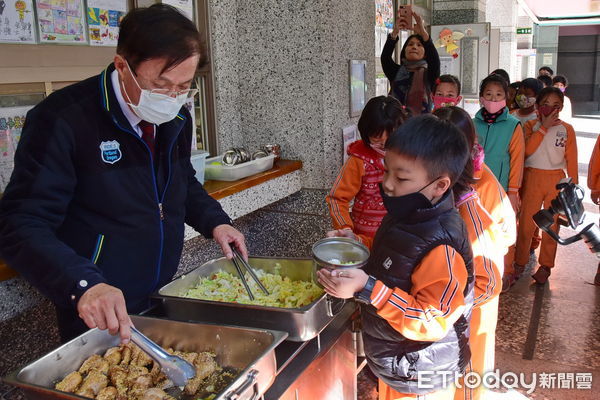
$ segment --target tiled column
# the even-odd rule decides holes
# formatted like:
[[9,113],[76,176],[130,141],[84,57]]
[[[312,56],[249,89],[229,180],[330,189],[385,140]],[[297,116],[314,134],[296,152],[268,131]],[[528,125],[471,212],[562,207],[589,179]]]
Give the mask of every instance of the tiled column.
[[518,14],[518,5],[516,0],[493,0],[486,3],[486,16],[485,21],[491,23],[491,28],[496,28],[500,30],[499,68],[505,69],[509,73],[512,81],[516,73],[517,47],[517,38],[516,33]]
[[487,0],[466,0],[462,1],[448,0],[434,0],[433,2],[432,25],[457,24],[464,24],[485,22],[486,12],[486,4]]

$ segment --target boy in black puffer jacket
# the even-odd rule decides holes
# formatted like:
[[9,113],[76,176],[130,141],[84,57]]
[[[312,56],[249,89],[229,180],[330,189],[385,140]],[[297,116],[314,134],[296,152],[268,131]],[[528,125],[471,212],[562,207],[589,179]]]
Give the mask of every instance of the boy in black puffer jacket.
[[468,343],[468,326],[473,300],[473,274],[471,246],[461,217],[455,209],[451,188],[464,169],[469,155],[467,144],[463,134],[451,123],[426,115],[413,118],[399,128],[387,141],[385,161],[386,168],[381,190],[384,203],[388,212],[375,236],[370,260],[365,269],[319,271],[319,280],[330,295],[342,298],[355,297],[364,304],[362,311],[364,344],[369,366],[380,379],[380,399],[410,399],[427,394],[427,399],[453,399],[455,374],[463,373],[470,358]]

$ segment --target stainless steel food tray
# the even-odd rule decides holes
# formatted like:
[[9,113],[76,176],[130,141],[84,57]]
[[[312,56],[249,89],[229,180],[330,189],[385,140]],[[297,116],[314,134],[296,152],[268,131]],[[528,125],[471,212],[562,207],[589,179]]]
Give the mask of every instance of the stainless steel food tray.
[[[217,399],[252,399],[260,397],[273,383],[276,373],[275,347],[283,341],[287,335],[285,332],[208,324],[197,324],[137,316],[131,316],[134,325],[147,336],[162,346],[184,351],[211,351],[215,353],[218,364],[224,367],[231,367],[241,371],[238,377],[215,398]],[[32,363],[4,378],[4,382],[23,388],[28,398],[33,399],[86,399],[80,396],[55,390],[53,385],[72,371],[77,370],[86,358],[94,354],[102,354],[109,348],[119,344],[119,337],[110,335],[107,331],[92,329]]]
[[[224,270],[233,274],[237,274],[235,268],[231,261],[224,258],[219,258],[206,263],[161,288],[154,297],[162,300],[167,318],[186,321],[206,321],[284,331],[289,334],[288,340],[295,341],[304,341],[312,339],[322,331],[343,306],[343,300],[334,299],[324,294],[312,303],[302,308],[281,308],[193,299],[181,297],[181,293],[195,286],[201,278],[207,277],[220,270]],[[254,268],[263,270],[269,273],[279,273],[293,280],[314,281],[314,263],[312,259],[250,257],[249,262]],[[275,263],[280,263],[281,269],[275,270]]]

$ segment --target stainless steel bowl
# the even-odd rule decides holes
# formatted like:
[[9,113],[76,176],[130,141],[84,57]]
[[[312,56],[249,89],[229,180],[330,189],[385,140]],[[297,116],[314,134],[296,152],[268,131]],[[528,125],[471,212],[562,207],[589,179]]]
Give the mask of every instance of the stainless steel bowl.
[[226,166],[233,166],[240,163],[240,156],[238,152],[233,149],[228,149],[224,154],[222,160],[222,164]]
[[315,243],[312,248],[313,258],[318,265],[325,268],[334,269],[339,269],[360,268],[367,264],[370,254],[369,249],[361,243],[349,238],[339,237],[323,238]]
[[257,150],[252,154],[252,158],[253,160],[263,158],[268,156],[269,154],[264,150]]

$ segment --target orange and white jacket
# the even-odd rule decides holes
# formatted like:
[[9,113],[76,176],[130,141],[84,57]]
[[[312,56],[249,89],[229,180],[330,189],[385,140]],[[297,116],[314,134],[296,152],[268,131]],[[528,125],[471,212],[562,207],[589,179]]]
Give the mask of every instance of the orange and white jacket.
[[547,129],[543,126],[539,120],[528,121],[525,127],[525,167],[546,170],[566,170],[567,175],[572,178],[574,183],[578,183],[578,171],[577,150],[576,135],[572,125],[560,120],[560,124]]
[[378,280],[375,285],[371,297],[371,304],[377,309],[377,313],[389,323],[392,327],[406,338],[416,341],[437,341],[445,337],[448,331],[463,313],[465,306],[465,299],[463,295],[468,279],[467,271],[463,258],[455,249],[447,245],[441,245],[434,248],[422,259],[420,263],[413,271],[411,278],[412,286],[410,292],[406,292],[401,289],[388,287]]
[[473,307],[478,307],[498,296],[502,288],[502,278],[504,266],[504,256],[506,252],[502,228],[498,226],[491,214],[483,206],[476,191],[472,191],[461,198],[456,204],[458,210],[465,223],[467,231],[473,252],[473,264],[475,277],[474,298]]
[[505,255],[509,247],[515,244],[516,240],[516,216],[509,199],[503,188],[487,165],[484,163],[481,170],[477,171],[474,175],[476,182],[472,185],[478,195],[480,203],[490,216],[494,222],[493,238],[495,246],[500,246]]

